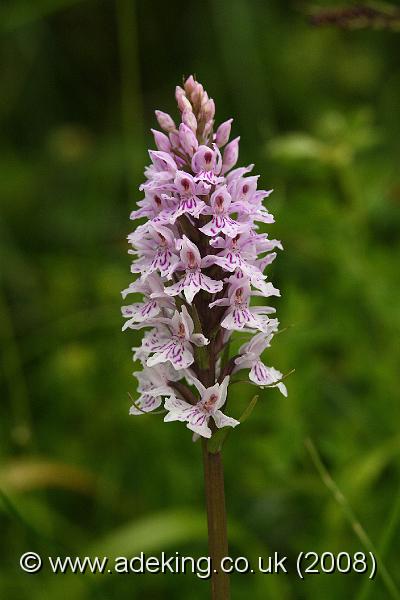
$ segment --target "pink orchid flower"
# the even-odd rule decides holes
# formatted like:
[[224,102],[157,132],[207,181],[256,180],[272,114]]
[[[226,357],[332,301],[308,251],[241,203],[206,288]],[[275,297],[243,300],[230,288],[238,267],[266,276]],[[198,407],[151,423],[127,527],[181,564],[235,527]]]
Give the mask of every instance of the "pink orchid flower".
[[170,381],[175,381],[182,376],[167,364],[161,364],[151,368],[146,367],[141,371],[133,373],[134,377],[138,380],[139,384],[137,389],[140,394],[138,398],[130,408],[129,415],[138,415],[155,410],[161,406],[162,402],[162,397],[169,396],[172,390],[168,383]]
[[194,297],[200,290],[204,290],[211,294],[221,291],[223,287],[223,282],[215,280],[204,274],[201,269],[210,265],[213,257],[209,256],[202,258],[197,247],[184,235],[179,245],[180,249],[180,262],[176,265],[174,270],[185,270],[185,273],[181,279],[170,287],[165,287],[165,293],[171,296],[175,296],[183,292],[188,303],[192,303]]
[[170,297],[167,296],[164,291],[164,286],[158,273],[153,272],[144,280],[140,279],[130,284],[130,286],[122,292],[123,298],[132,293],[142,293],[144,296],[144,301],[121,307],[122,314],[127,320],[124,324],[122,330],[129,328],[134,324],[148,321],[156,317],[161,313],[163,308],[167,308],[172,309],[174,305]]
[[277,323],[272,323],[269,328],[269,331],[260,333],[255,336],[247,343],[241,346],[239,350],[240,356],[235,360],[236,370],[250,368],[249,379],[261,387],[277,387],[284,396],[287,396],[287,389],[282,381],[283,375],[280,371],[272,367],[268,367],[261,361],[260,357],[263,351],[270,346],[270,342],[274,334],[277,330]]
[[221,408],[225,403],[227,394],[227,389],[229,382],[229,376],[226,376],[221,384],[217,383],[209,388],[205,388],[195,377],[193,381],[200,394],[200,399],[194,406],[172,394],[166,400],[164,405],[168,412],[164,419],[165,422],[174,421],[180,421],[187,422],[187,428],[199,435],[206,438],[211,438],[212,432],[208,424],[211,417],[218,428],[230,426],[235,427],[241,423],[239,421],[222,413]]
[[195,182],[203,181],[212,185],[216,185],[224,181],[224,178],[219,176],[221,172],[222,164],[222,159],[221,154],[215,143],[212,147],[201,145],[193,156],[191,163],[192,169],[195,174]]
[[179,261],[179,257],[175,254],[176,246],[176,242],[175,237],[172,231],[164,226],[152,224],[148,229],[147,233],[140,238],[136,236],[132,242],[136,250],[131,250],[130,253],[141,257],[132,264],[131,269],[131,273],[138,273],[142,274],[142,279],[144,279],[153,272],[158,270],[163,277],[170,278]]
[[271,321],[266,315],[276,312],[274,308],[265,306],[253,307],[249,306],[251,294],[251,289],[247,279],[238,285],[232,285],[227,298],[219,299],[209,304],[210,308],[214,306],[227,306],[228,308],[222,321],[221,326],[230,330],[257,329],[261,331],[267,331]]
[[150,352],[152,355],[147,360],[146,365],[151,367],[160,363],[170,362],[175,369],[184,369],[190,366],[194,361],[192,345],[201,346],[207,345],[210,341],[203,335],[198,333],[194,333],[194,323],[188,312],[187,308],[183,306],[180,313],[176,310],[172,318],[159,318],[157,322],[163,325],[161,333],[155,336],[154,342],[150,345]]
[[212,219],[204,226],[199,229],[206,235],[213,237],[221,233],[231,238],[237,236],[239,232],[243,231],[247,226],[237,222],[228,215],[238,211],[238,204],[232,203],[232,199],[225,184],[216,189],[211,196],[210,201],[210,205],[203,210],[203,214],[207,214],[212,215]]
[[208,194],[210,186],[202,182],[196,182],[191,174],[181,171],[177,171],[174,182],[173,191],[177,197],[171,196],[163,195],[164,199],[175,204],[170,208],[166,209],[157,217],[173,225],[181,215],[189,215],[197,219],[202,213],[206,204],[198,196]]

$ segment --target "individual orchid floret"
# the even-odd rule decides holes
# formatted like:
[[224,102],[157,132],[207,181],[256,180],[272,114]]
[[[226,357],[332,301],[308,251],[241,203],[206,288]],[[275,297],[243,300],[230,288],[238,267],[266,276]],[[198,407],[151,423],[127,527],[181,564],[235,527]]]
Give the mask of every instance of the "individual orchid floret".
[[212,432],[208,424],[211,417],[217,428],[226,427],[235,427],[241,423],[237,420],[225,415],[220,409],[225,403],[227,395],[227,390],[229,382],[229,376],[226,376],[221,384],[217,383],[207,389],[198,379],[193,379],[193,382],[196,386],[200,394],[200,399],[194,406],[172,394],[165,402],[165,407],[168,412],[163,421],[180,421],[187,422],[187,427],[198,435],[207,438],[211,438]]
[[153,411],[160,407],[162,403],[162,398],[170,395],[172,391],[169,382],[178,380],[182,375],[167,364],[161,364],[151,368],[146,367],[141,371],[132,373],[138,381],[138,386],[137,390],[140,394],[139,397],[130,408],[129,415],[139,415]]
[[263,351],[270,346],[270,342],[278,327],[277,323],[270,324],[269,331],[264,333],[260,333],[255,336],[247,343],[240,347],[239,352],[239,356],[235,360],[235,371],[243,369],[250,369],[249,375],[249,379],[256,384],[262,387],[277,387],[284,396],[287,396],[287,389],[282,380],[283,374],[272,367],[268,367],[262,362],[260,357]]
[[196,183],[192,175],[183,171],[177,171],[174,182],[174,186],[173,190],[175,194],[180,199],[176,200],[173,196],[168,196],[164,195],[164,200],[175,203],[172,207],[165,210],[158,215],[158,219],[163,222],[174,224],[177,219],[182,215],[186,214],[196,218],[202,213],[205,207],[205,202],[200,199],[199,195],[207,194],[210,186],[201,182]]
[[149,154],[153,164],[149,166],[145,169],[145,174],[149,181],[141,186],[140,189],[151,189],[158,186],[161,183],[165,183],[173,181],[176,171],[178,167],[173,157],[169,153],[161,151],[151,151],[150,149]]
[[223,287],[223,282],[215,280],[203,273],[201,269],[210,265],[212,260],[212,256],[201,257],[200,253],[196,245],[193,243],[184,235],[180,243],[180,262],[176,265],[175,270],[185,270],[185,273],[179,281],[171,286],[165,288],[166,295],[175,296],[183,292],[187,302],[192,303],[194,297],[200,290],[204,290],[210,294],[214,294],[221,291]]
[[250,273],[255,269],[254,263],[257,258],[257,254],[253,238],[248,234],[243,234],[239,233],[232,238],[226,237],[226,238],[219,236],[209,242],[215,248],[221,250],[214,258],[214,263],[222,267],[224,270],[232,272],[239,268],[250,277]]
[[219,177],[222,166],[222,158],[219,150],[215,144],[213,144],[213,148],[203,145],[201,145],[193,156],[191,163],[192,169],[195,174],[195,181],[204,181],[210,184],[215,185],[224,181],[223,177]]
[[167,299],[163,290],[163,283],[161,278],[158,273],[154,272],[144,279],[140,278],[133,282],[125,289],[121,293],[122,298],[125,299],[128,295],[132,294],[137,293],[143,294],[144,296],[156,298],[162,298]]
[[[253,292],[253,295],[261,295],[267,297],[274,295],[280,296],[280,291],[269,282],[265,282],[266,277],[263,273],[263,266],[257,256],[255,237],[248,233],[239,234],[233,238],[226,238],[218,237],[209,242],[213,247],[222,250],[218,254],[213,257],[213,262],[225,270],[236,273],[235,278],[228,278],[229,282],[235,283],[237,279],[242,279],[242,275],[248,278],[250,282],[259,292]],[[270,256],[271,260],[275,257]]]
[[220,299],[210,303],[210,309],[214,306],[227,306],[228,308],[222,321],[221,326],[227,329],[234,330],[242,330],[245,328],[257,329],[261,331],[267,331],[271,324],[271,319],[265,316],[275,312],[275,309],[267,306],[254,307],[250,307],[251,287],[246,279],[243,283],[231,287],[227,298]]
[[[236,187],[239,187],[239,200],[242,199],[242,211],[247,217],[245,218],[255,221],[260,221],[269,224],[274,223],[274,218],[263,204],[263,200],[268,197],[274,190],[260,190],[254,189],[251,181],[254,178],[244,178],[244,180],[236,183]],[[246,199],[243,203],[244,197]]]
[[241,285],[251,285],[257,289],[250,292],[252,296],[270,297],[271,296],[280,296],[280,290],[274,287],[274,286],[271,282],[265,281],[265,276],[261,272],[256,270],[249,274],[244,272],[241,268],[237,268],[232,275],[225,279],[225,283],[227,283],[234,287]]
[[[171,206],[167,199],[169,197],[164,193],[162,193],[163,188],[162,186],[157,190],[147,190],[145,193],[145,198],[137,202],[137,204],[140,208],[131,212],[130,217],[131,221],[145,217],[153,221],[155,223],[164,224],[167,222],[159,215],[162,213],[171,208]],[[128,239],[140,239],[141,235],[136,235],[138,230],[137,229],[132,237],[132,233]],[[164,191],[169,191],[170,187]]]
[[171,298],[165,294],[163,284],[160,277],[157,273],[152,273],[144,280],[139,279],[131,284],[127,289],[122,292],[123,297],[131,293],[141,293],[144,295],[143,302],[137,302],[121,308],[122,314],[127,320],[124,324],[122,330],[127,329],[137,323],[146,322],[156,317],[161,313],[163,309],[174,309],[174,304]]
[[158,270],[163,277],[170,278],[179,261],[178,257],[175,253],[176,244],[175,243],[175,236],[171,230],[163,226],[153,224],[149,229],[147,235],[140,240],[135,239],[133,243],[136,249],[129,252],[139,256],[138,260],[131,265],[131,273],[140,273],[143,280],[153,272]]
[[160,363],[170,362],[175,369],[184,369],[189,367],[194,361],[192,344],[199,346],[207,345],[209,341],[205,336],[199,333],[194,333],[194,323],[185,306],[182,306],[181,312],[175,311],[173,318],[159,318],[157,322],[163,325],[162,331],[156,338],[154,342],[150,347],[152,355],[146,362],[147,366],[151,367]]
[[257,176],[243,177],[243,176],[232,178],[229,183],[228,188],[235,202],[240,202],[241,210],[248,214],[251,209],[249,203],[251,203],[254,196],[257,190],[257,186],[259,177],[258,175]]
[[237,211],[237,206],[232,201],[231,195],[229,193],[225,184],[216,189],[211,196],[210,201],[210,206],[208,206],[203,210],[203,214],[212,215],[212,219],[204,226],[199,229],[206,235],[213,237],[221,233],[222,233],[231,238],[233,238],[246,228],[245,224],[238,223],[229,216],[232,213]]
[[[144,367],[151,352],[151,349],[158,341],[161,333],[159,328],[155,327],[154,328],[145,332],[143,336],[141,345],[136,347],[132,347],[133,357],[133,361],[140,361]],[[138,330],[141,327],[137,327]]]

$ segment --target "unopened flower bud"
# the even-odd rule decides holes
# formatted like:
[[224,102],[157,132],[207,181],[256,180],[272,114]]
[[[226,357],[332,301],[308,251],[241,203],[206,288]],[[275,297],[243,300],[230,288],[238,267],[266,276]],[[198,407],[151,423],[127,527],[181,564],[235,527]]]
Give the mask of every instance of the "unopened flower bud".
[[175,96],[178,106],[179,110],[182,112],[186,109],[191,110],[192,108],[190,103],[186,96],[185,92],[180,86],[176,86],[176,89]]
[[233,167],[236,163],[238,159],[239,149],[239,143],[240,137],[237,137],[228,144],[225,148],[223,156],[223,160],[222,173],[224,174]]
[[180,144],[186,153],[187,153],[191,158],[198,147],[198,142],[196,137],[193,132],[188,126],[181,122],[179,129],[179,138]]
[[215,104],[213,99],[209,99],[206,103],[203,108],[203,112],[206,121],[210,121],[214,119],[215,113]]
[[168,136],[163,133],[153,129],[151,129],[152,133],[153,133],[156,145],[159,151],[170,152],[171,148],[171,143],[168,137]]
[[196,86],[196,82],[193,76],[191,74],[186,80],[184,84],[184,88],[187,95],[190,96],[194,90]]
[[169,132],[176,130],[176,127],[174,122],[170,115],[162,111],[156,109],[155,114],[158,122],[160,126],[164,131]]
[[211,121],[207,121],[207,122],[204,127],[203,134],[203,136],[204,140],[208,140],[212,130],[214,122],[212,119]]
[[192,103],[198,107],[196,108],[200,108],[203,95],[204,92],[203,87],[199,82],[195,82],[195,85],[192,92],[191,97]]
[[182,114],[182,119],[183,123],[189,127],[195,134],[197,130],[197,121],[195,116],[192,111],[193,110],[184,110]]
[[169,137],[172,147],[177,148],[179,145],[179,135],[178,131],[174,131],[169,134]]
[[205,91],[202,92],[201,101],[201,106],[204,110],[204,108],[209,100],[209,97],[207,92]]
[[229,119],[221,124],[218,128],[216,132],[215,143],[216,143],[218,147],[223,147],[228,141],[230,136],[231,130],[231,124],[233,120],[234,119]]

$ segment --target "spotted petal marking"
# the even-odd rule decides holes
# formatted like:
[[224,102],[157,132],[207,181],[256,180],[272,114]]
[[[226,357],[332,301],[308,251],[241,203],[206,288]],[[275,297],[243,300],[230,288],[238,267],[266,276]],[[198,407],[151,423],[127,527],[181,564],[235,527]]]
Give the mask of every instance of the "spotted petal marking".
[[193,354],[185,347],[185,343],[179,338],[177,336],[173,336],[170,340],[152,347],[153,356],[148,359],[146,364],[150,367],[160,363],[167,362],[169,361],[175,369],[181,369],[188,368],[194,361]]
[[134,404],[130,407],[129,414],[132,415],[138,415],[150,412],[159,408],[162,402],[162,398],[153,396],[148,394],[142,394]]
[[122,307],[122,313],[124,317],[128,319],[124,324],[122,330],[124,330],[128,328],[135,323],[139,323],[153,318],[157,316],[160,312],[160,308],[158,305],[157,301],[153,299],[149,299],[147,302],[141,303],[135,303],[129,306]]
[[223,284],[221,281],[217,281],[203,274],[199,268],[195,270],[187,270],[184,276],[181,280],[169,287],[165,287],[165,293],[171,296],[175,296],[182,292],[183,292],[188,303],[192,303],[193,299],[198,292],[202,289],[211,294],[217,293],[222,290]]
[[204,234],[208,236],[213,237],[219,234],[219,233],[223,233],[229,237],[233,238],[242,230],[243,226],[232,219],[228,216],[224,215],[214,215],[210,222],[201,228],[200,229]]

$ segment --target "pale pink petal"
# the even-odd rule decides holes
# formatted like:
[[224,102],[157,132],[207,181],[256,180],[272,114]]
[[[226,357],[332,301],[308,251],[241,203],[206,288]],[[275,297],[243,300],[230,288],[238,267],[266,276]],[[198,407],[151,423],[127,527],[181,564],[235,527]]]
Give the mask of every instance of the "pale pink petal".
[[247,308],[235,308],[227,313],[222,322],[221,326],[227,329],[239,330],[246,326],[254,326],[254,319],[251,314],[250,310]]
[[151,351],[155,352],[153,356],[147,359],[147,366],[151,367],[157,364],[169,361],[175,369],[184,369],[190,366],[194,361],[193,354],[185,347],[183,343],[176,339],[171,339],[171,340]]
[[181,260],[186,267],[195,268],[196,266],[199,267],[201,262],[201,258],[200,253],[196,245],[189,240],[185,234],[182,238],[179,243],[180,255]]
[[131,305],[122,307],[122,313],[124,317],[130,319],[123,325],[123,331],[132,324],[138,322],[142,322],[155,317],[160,313],[160,308],[156,300],[148,300],[147,302],[139,303],[135,303]]
[[196,434],[202,437],[207,438],[211,438],[212,433],[210,428],[207,426],[207,422],[205,420],[201,425],[189,423],[187,424],[187,428],[194,432]]
[[235,427],[240,424],[240,421],[226,415],[219,410],[218,410],[213,414],[213,418],[217,427],[220,428],[229,426],[231,427]]
[[138,399],[130,408],[129,413],[131,415],[138,415],[156,410],[160,406],[162,402],[162,398],[147,394],[142,394]]
[[280,381],[283,376],[281,372],[272,367],[268,367],[264,365],[261,361],[257,361],[252,368],[249,374],[249,379],[255,383],[259,385],[265,385],[267,386],[272,385]]
[[226,218],[225,217],[223,226],[221,230],[225,235],[231,238],[236,238],[237,234],[241,232],[243,228],[241,225],[230,218]]
[[188,412],[192,410],[192,405],[178,398],[173,395],[166,399],[164,405],[165,409],[169,411],[167,415],[164,417],[164,421],[186,421]]
[[193,321],[186,307],[187,306],[182,306],[181,311],[181,320],[185,328],[185,332],[187,340],[188,339],[190,339],[194,330],[194,326]]
[[198,271],[194,272],[187,272],[183,281],[183,291],[187,302],[190,304],[192,303],[195,296],[200,290],[202,286],[201,285],[201,273],[199,269]]
[[201,274],[201,288],[212,294],[216,293],[222,290],[223,286],[223,282],[215,280],[205,275]]
[[211,308],[215,306],[229,306],[230,302],[228,298],[223,298],[218,300],[217,300],[209,304],[210,309]]
[[197,403],[199,404],[192,406],[192,410],[188,411],[187,422],[188,422],[187,427],[196,433],[197,433],[203,437],[211,438],[211,431],[208,427],[208,421],[210,417],[202,408],[201,403]]
[[181,279],[181,280],[171,286],[165,287],[164,289],[165,293],[169,296],[175,296],[182,292],[184,290],[185,284],[184,279]]
[[221,232],[223,225],[223,217],[219,218],[214,216],[206,225],[200,228],[200,231],[204,233],[206,235],[212,237],[216,236],[217,234]]
[[223,380],[219,387],[219,389],[218,396],[219,396],[218,400],[215,405],[215,409],[220,409],[225,403],[227,395],[227,391],[229,383],[229,376],[226,376]]

